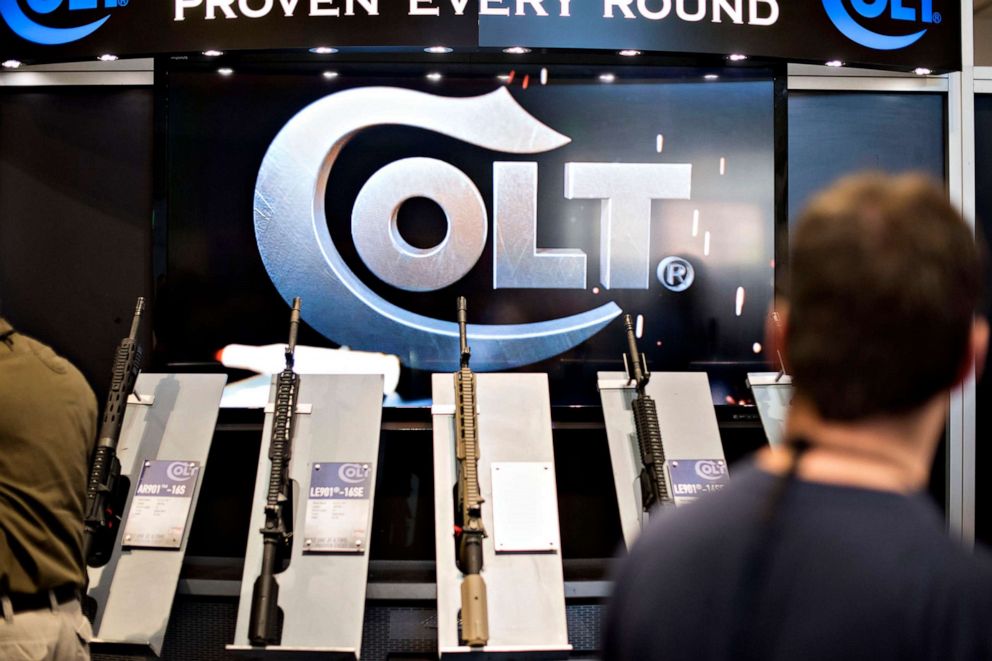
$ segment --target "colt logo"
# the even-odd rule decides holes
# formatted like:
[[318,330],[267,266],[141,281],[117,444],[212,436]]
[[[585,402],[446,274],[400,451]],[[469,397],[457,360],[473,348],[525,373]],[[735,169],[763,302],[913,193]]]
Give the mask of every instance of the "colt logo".
[[696,475],[704,479],[713,482],[720,479],[727,474],[727,468],[722,461],[696,461]]
[[[44,45],[55,45],[64,44],[79,40],[93,33],[107,21],[110,15],[108,14],[94,21],[75,27],[50,27],[42,24],[31,18],[18,4],[19,0],[0,0],[0,13],[12,31],[25,40]],[[24,0],[28,8],[35,14],[49,16],[63,4],[63,0]],[[100,9],[101,0],[68,0],[68,12]],[[109,9],[126,6],[129,0],[102,0],[103,9]]]
[[369,471],[369,464],[345,463],[340,466],[338,472],[338,476],[341,481],[346,483],[353,484],[361,483],[367,478]]
[[695,471],[698,476],[709,481],[715,481],[719,480],[725,476],[727,472],[725,464],[721,461],[704,460],[696,462]]
[[[862,25],[853,17],[844,4],[845,0],[823,0],[823,5],[830,19],[843,34],[856,43],[877,50],[895,50],[907,47],[916,42],[927,32],[927,28],[902,35],[888,35],[872,31]],[[932,11],[932,0],[918,0],[919,8],[905,5],[906,0],[890,0],[876,0],[847,0],[857,15],[863,19],[871,20],[880,17],[889,9],[889,16],[892,20],[904,22],[915,27],[940,23],[942,19],[942,14]]]
[[[513,154],[535,154],[556,149],[571,141],[529,115],[504,88],[475,98],[442,97],[398,88],[370,87],[342,91],[312,103],[292,118],[274,139],[263,160],[256,184],[254,206],[255,232],[262,260],[275,286],[287,301],[299,295],[309,302],[304,314],[311,326],[338,343],[399,354],[410,367],[445,371],[457,368],[458,325],[419,315],[386,301],[358,279],[331,240],[324,208],[328,177],[342,148],[357,131],[377,125],[402,125],[430,130],[486,149]],[[435,291],[459,281],[473,268],[486,246],[489,226],[487,208],[475,183],[463,172],[447,162],[429,158],[407,158],[390,163],[371,176],[356,197],[352,213],[352,237],[361,260],[380,279],[407,292]],[[566,163],[564,198],[601,200],[600,278],[606,289],[648,289],[650,278],[649,249],[652,200],[690,198],[690,164],[624,163]],[[532,162],[497,162],[493,164],[494,288],[586,289],[586,254],[580,250],[536,247],[537,164]],[[560,354],[588,339],[621,313],[619,306],[610,302],[591,310],[552,320],[511,325],[468,325],[473,354],[473,367],[482,371],[526,365]],[[428,197],[443,209],[448,225],[445,239],[429,250],[412,246],[400,235],[396,219],[401,204],[414,197]]]
[[173,462],[168,465],[166,472],[169,480],[181,482],[188,481],[196,475],[196,470],[194,466],[185,462]]

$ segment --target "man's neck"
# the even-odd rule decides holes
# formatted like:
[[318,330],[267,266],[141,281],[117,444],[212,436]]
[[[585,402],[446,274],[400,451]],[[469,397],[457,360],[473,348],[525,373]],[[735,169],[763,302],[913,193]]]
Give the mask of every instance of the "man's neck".
[[[787,420],[785,438],[789,440],[804,439],[810,443],[809,450],[803,455],[798,472],[799,478],[810,481],[903,493],[919,491],[927,485],[934,453],[946,416],[946,396],[942,394],[912,413],[904,416],[888,416],[848,423],[825,420],[819,416],[814,407],[801,400],[794,401]],[[792,459],[790,452],[766,449],[758,454],[758,465],[765,470],[778,474],[786,470]]]

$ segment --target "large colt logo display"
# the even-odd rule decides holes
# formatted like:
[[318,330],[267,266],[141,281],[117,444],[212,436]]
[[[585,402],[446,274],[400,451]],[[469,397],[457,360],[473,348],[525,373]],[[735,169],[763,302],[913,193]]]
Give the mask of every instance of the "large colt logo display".
[[[309,302],[303,318],[315,329],[336,343],[397,354],[409,367],[438,370],[449,366],[459,338],[456,323],[409,310],[416,298],[460,283],[474,270],[492,268],[491,290],[538,291],[548,297],[541,316],[522,323],[470,325],[474,364],[482,371],[524,366],[557,356],[585,342],[621,314],[624,294],[648,301],[662,289],[677,297],[700,283],[700,268],[684,250],[659,257],[651,251],[667,233],[659,226],[657,202],[682,204],[672,208],[686,232],[709,255],[710,231],[699,231],[700,207],[706,209],[707,201],[693,202],[694,166],[692,162],[616,162],[625,152],[588,154],[597,158],[541,163],[520,157],[554,152],[573,142],[525,110],[505,88],[473,97],[448,97],[394,87],[359,87],[323,97],[299,111],[278,133],[263,157],[254,190],[254,226],[258,249],[269,277],[285,300],[299,294]],[[384,126],[416,128],[518,160],[490,158],[491,183],[474,178],[445,158],[405,157],[386,163],[361,182],[353,201],[328,194],[328,183],[347,144],[361,132]],[[440,208],[447,226],[442,238],[430,247],[410,245],[397,223],[401,206],[413,198],[428,198]],[[574,214],[567,222],[599,227],[598,254],[569,245],[545,247],[539,239],[541,223],[562,223],[562,206],[582,202],[582,219]],[[711,205],[704,215],[737,219],[746,227],[760,210],[748,205]],[[768,238],[744,234],[740,243],[749,254],[736,257],[742,262],[771,257]],[[356,273],[356,256],[363,268],[357,270],[405,294],[390,300]],[[570,291],[596,293],[596,305],[555,304]],[[715,172],[703,178],[710,195],[716,182],[729,190],[745,190],[748,181],[726,177],[713,183]],[[554,176],[564,183],[561,193],[538,188]],[[350,265],[341,249],[346,236],[354,243]],[[657,161],[675,160],[662,155],[663,136],[658,135]],[[728,311],[734,307],[734,290],[726,292]],[[339,228],[350,220],[350,236]]]

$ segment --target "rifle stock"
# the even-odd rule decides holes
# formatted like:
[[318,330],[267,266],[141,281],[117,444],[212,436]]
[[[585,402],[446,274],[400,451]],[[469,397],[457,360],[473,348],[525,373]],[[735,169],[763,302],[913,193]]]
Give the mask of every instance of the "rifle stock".
[[286,368],[277,376],[273,420],[268,457],[271,465],[265,508],[265,524],[260,531],[263,537],[263,553],[260,573],[253,586],[248,635],[249,641],[254,647],[278,644],[280,636],[278,598],[279,586],[274,574],[282,569],[281,564],[290,555],[292,536],[292,497],[289,471],[299,379],[293,368],[301,302],[298,296],[294,299],[290,322],[289,340],[285,352]]
[[470,350],[467,341],[467,304],[464,297],[459,297],[457,303],[460,340],[460,369],[455,375],[455,413],[456,457],[458,461],[458,507],[456,518],[460,524],[458,536],[458,566],[463,575],[461,587],[461,638],[467,646],[477,647],[486,645],[489,638],[487,596],[485,582],[481,575],[483,564],[483,540],[486,536],[482,518],[481,507],[484,501],[480,492],[477,469],[479,456],[475,377],[469,366]]
[[135,383],[140,370],[142,352],[137,336],[145,304],[143,297],[138,297],[136,304],[129,335],[120,342],[115,354],[110,391],[106,402],[95,449],[91,462],[86,497],[86,507],[84,517],[84,557],[87,564],[94,567],[102,566],[109,560],[116,537],[126,493],[121,493],[120,464],[116,451],[119,442],[128,396],[134,392]]
[[632,407],[636,434],[642,462],[642,470],[640,476],[643,509],[647,512],[654,503],[668,503],[672,501],[665,473],[665,454],[655,402],[646,392],[646,387],[651,377],[642,354],[638,352],[633,322],[630,314],[625,314],[624,321],[628,350],[624,357],[627,368],[628,377],[635,383],[637,393],[632,402]]

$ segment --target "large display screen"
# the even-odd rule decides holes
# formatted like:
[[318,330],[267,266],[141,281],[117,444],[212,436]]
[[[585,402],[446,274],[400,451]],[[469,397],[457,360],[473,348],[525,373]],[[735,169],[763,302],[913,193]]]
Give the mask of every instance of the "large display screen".
[[285,342],[289,300],[303,297],[304,344],[395,354],[404,366],[397,399],[407,402],[429,399],[430,372],[454,370],[458,360],[456,296],[467,296],[472,366],[479,371],[547,371],[555,404],[596,403],[596,371],[623,369],[623,314],[633,314],[640,345],[652,370],[706,370],[718,404],[749,399],[743,375],[764,368],[763,329],[773,291],[776,223],[775,86],[769,72],[636,68],[636,75],[601,67],[550,67],[525,71],[489,64],[380,66],[353,64],[317,70],[239,70],[227,75],[175,66],[167,73],[167,179],[164,210],[165,260],[158,287],[157,346],[163,363],[206,362],[229,343],[261,345]]

